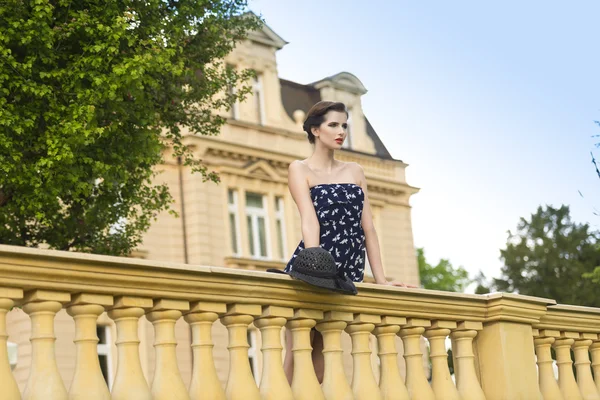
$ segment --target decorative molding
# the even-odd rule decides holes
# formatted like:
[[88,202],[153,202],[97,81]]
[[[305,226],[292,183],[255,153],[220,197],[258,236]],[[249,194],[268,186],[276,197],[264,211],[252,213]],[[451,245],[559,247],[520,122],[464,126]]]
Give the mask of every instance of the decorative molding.
[[[279,50],[289,43],[282,38],[269,27],[264,23],[261,29],[257,31],[253,31],[249,32],[248,37],[250,40],[259,43],[272,47],[274,47]],[[249,14],[256,16],[254,13],[250,12]]]
[[[204,301],[233,304],[254,304],[333,311],[429,319],[463,321],[483,321],[486,315],[487,296],[463,294],[421,289],[401,288],[363,283],[356,283],[359,292],[358,296],[346,296],[332,293],[293,279],[286,275],[239,269],[161,262],[118,257],[26,248],[15,246],[0,245],[0,272],[5,286],[68,293],[93,293],[140,298],[166,298],[175,300]],[[284,262],[229,258],[229,262],[244,263],[262,270],[267,266],[282,267]]]
[[487,304],[486,317],[485,322],[506,321],[533,324],[539,322],[540,318],[546,314],[548,306],[557,304],[554,300],[528,296],[519,295],[508,293],[493,293],[485,296],[488,298]]
[[367,90],[360,80],[354,75],[348,72],[342,72],[313,83],[311,85],[318,89],[321,89],[325,87],[332,87],[336,89],[348,92],[359,95],[363,95],[367,93]]
[[231,268],[239,268],[253,270],[265,270],[271,268],[283,269],[286,265],[285,261],[269,260],[261,260],[252,258],[242,257],[237,257],[226,257],[224,259],[226,267]]
[[258,161],[251,161],[249,164],[243,171],[247,176],[254,177],[264,180],[269,180],[278,181],[282,178],[275,169],[270,165],[268,161],[263,159]]
[[565,331],[588,332],[600,332],[600,309],[596,308],[579,306],[563,305],[557,305],[549,306],[547,312],[534,327],[540,330]]

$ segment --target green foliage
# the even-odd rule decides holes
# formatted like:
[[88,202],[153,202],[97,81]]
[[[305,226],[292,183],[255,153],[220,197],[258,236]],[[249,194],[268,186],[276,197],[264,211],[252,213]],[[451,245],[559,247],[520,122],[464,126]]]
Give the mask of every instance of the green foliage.
[[172,200],[166,186],[153,183],[157,164],[162,163],[163,153],[179,157],[205,180],[218,181],[218,177],[196,159],[182,141],[184,134],[216,135],[224,121],[212,110],[227,109],[232,102],[245,96],[249,90],[247,84],[235,94],[225,94],[228,87],[243,83],[252,75],[251,71],[238,72],[224,67],[222,59],[250,30],[259,28],[262,21],[246,12],[246,0],[106,0],[101,2],[84,0],[8,0],[0,3],[0,243],[35,247],[44,244],[51,248],[120,255],[129,253],[141,240],[141,236],[158,213],[169,208]]
[[462,267],[454,268],[450,262],[445,259],[441,259],[437,265],[433,266],[427,263],[423,248],[417,248],[417,258],[421,284],[426,289],[430,289],[457,292],[462,292],[470,282],[467,271]]
[[485,275],[482,271],[479,271],[478,275],[475,277],[474,281],[477,285],[474,292],[476,294],[487,294],[491,292],[491,285],[488,281]]
[[509,232],[506,249],[501,250],[501,257],[505,264],[501,271],[501,279],[494,279],[494,286],[498,291],[517,292],[521,294],[553,299],[559,303],[600,307],[600,297],[598,286],[589,279],[583,279],[584,275],[593,271],[600,263],[600,251],[598,245],[598,233],[591,231],[588,224],[578,224],[571,220],[569,207],[565,205],[557,208],[551,206],[539,207],[529,220],[521,218],[515,234]]

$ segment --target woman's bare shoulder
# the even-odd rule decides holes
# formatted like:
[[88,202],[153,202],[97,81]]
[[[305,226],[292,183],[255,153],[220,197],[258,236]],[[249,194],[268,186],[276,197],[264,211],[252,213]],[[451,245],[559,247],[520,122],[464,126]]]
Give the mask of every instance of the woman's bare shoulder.
[[294,179],[294,181],[304,181],[308,182],[309,173],[310,171],[307,165],[300,160],[295,160],[290,163],[288,170],[288,179]]
[[288,168],[290,172],[291,171],[306,171],[308,170],[308,166],[305,164],[304,160],[295,160],[290,163]]

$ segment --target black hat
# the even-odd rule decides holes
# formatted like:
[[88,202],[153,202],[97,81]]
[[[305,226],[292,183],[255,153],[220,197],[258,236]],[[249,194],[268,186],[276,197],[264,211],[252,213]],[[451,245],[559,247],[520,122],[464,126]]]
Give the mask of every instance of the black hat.
[[333,257],[330,252],[320,247],[312,247],[301,250],[295,259],[289,272],[287,272],[277,269],[267,269],[268,272],[287,273],[291,276],[312,285],[344,294],[357,295],[357,290],[353,282],[343,272],[338,270],[337,266]]

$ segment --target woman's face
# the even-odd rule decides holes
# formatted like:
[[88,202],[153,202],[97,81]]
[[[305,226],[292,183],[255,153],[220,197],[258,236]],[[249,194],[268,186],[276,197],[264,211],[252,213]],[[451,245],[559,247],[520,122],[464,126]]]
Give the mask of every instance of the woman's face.
[[317,128],[313,128],[313,134],[318,138],[317,140],[327,147],[333,149],[337,149],[341,148],[347,136],[347,116],[345,112],[341,112],[332,110],[325,113],[325,121]]

